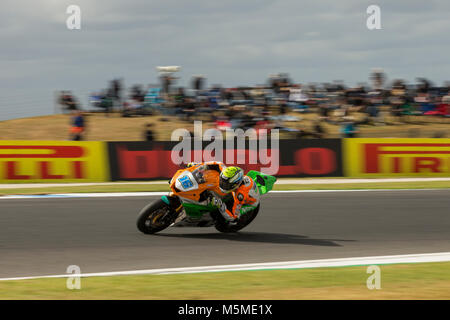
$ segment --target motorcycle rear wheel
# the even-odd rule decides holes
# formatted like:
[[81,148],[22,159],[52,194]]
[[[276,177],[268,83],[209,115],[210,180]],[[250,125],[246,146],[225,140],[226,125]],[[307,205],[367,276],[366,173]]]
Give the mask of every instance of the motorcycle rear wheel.
[[235,225],[230,225],[223,217],[219,217],[222,219],[218,219],[215,225],[216,230],[217,230],[223,233],[228,233],[237,232],[242,229],[244,228],[252,222],[256,217],[259,211],[260,207],[260,205],[259,204],[256,208],[248,212],[242,216],[241,217]]
[[171,213],[171,209],[166,203],[159,199],[159,200],[149,204],[143,208],[140,212],[138,216],[137,223],[137,228],[145,234],[153,234],[163,230],[170,226],[172,222],[171,219],[168,219],[168,215]]

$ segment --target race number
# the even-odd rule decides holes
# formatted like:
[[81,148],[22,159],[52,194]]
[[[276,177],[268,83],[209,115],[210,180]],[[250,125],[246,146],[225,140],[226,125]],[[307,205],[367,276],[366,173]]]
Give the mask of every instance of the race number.
[[184,189],[186,189],[186,190],[194,186],[194,185],[189,177],[189,176],[186,175],[178,179],[178,180]]

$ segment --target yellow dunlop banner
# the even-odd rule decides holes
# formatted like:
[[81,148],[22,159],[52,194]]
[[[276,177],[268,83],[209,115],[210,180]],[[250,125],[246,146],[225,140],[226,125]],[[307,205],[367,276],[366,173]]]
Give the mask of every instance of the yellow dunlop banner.
[[109,167],[105,142],[82,142],[60,141],[0,141],[0,183],[61,182],[74,182],[109,181]]
[[349,138],[343,140],[344,172],[344,176],[357,177],[390,176],[450,176],[450,139],[410,139],[406,138],[402,139],[377,139]]

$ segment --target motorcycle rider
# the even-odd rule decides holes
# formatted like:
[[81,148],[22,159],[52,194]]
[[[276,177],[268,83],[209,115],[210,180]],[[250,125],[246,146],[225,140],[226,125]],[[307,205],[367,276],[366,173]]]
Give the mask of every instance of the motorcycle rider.
[[[222,194],[215,193],[206,201],[217,207],[219,211],[226,221],[234,225],[240,217],[242,207],[246,205],[253,207],[258,206],[260,199],[259,191],[256,184],[253,179],[245,175],[243,170],[241,168],[234,166],[227,167],[224,163],[212,161],[211,162],[197,163],[189,163],[186,167],[199,166],[203,166],[203,170],[215,170],[220,171],[219,180],[219,189]],[[224,198],[231,194],[232,201],[228,201],[224,202]]]

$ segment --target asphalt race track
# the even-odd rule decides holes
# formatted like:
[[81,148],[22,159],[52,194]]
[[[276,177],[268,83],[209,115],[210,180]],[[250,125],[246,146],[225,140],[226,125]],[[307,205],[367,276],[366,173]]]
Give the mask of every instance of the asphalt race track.
[[300,260],[328,258],[440,252],[450,251],[450,192],[443,190],[414,190],[410,191],[381,191],[310,193],[275,193],[267,195],[262,201],[262,209],[254,222],[238,234],[221,234],[213,228],[170,228],[157,235],[145,235],[136,230],[135,221],[139,211],[147,202],[154,200],[147,197],[0,200],[0,278],[56,274],[64,274],[69,265],[78,265],[83,273],[179,267]]

